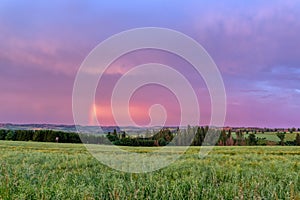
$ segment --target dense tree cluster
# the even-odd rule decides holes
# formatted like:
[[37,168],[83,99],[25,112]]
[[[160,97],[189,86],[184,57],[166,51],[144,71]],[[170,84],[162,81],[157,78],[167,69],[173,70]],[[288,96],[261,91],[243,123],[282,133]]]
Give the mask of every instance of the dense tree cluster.
[[84,141],[87,143],[101,143],[106,138],[103,136],[87,135],[81,134],[80,137],[78,133],[68,132],[49,130],[0,130],[0,140],[4,140],[23,141],[29,141],[46,142],[50,142],[71,143],[82,143],[80,142]]
[[[172,130],[169,128],[163,128],[156,132],[154,132],[152,136],[147,129],[145,136],[130,136],[125,133],[126,132],[118,133],[115,131],[112,133],[108,133],[107,137],[112,143],[116,145],[131,146],[164,146],[168,145],[177,146],[190,146],[188,145],[200,146],[204,144],[204,139],[208,130],[208,127],[193,127],[189,126],[185,129],[178,129]],[[210,143],[208,139],[206,146],[207,145],[213,145],[216,143]]]

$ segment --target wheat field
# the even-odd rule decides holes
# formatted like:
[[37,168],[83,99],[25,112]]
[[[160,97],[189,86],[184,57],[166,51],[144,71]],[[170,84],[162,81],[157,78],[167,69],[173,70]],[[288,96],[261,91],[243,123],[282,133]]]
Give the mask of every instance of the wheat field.
[[[198,155],[199,147],[190,147],[188,151],[174,163],[167,167],[154,172],[136,174],[117,171],[102,164],[91,155],[82,144],[68,144],[24,142],[0,141],[0,199],[300,199],[300,181],[299,177],[300,167],[300,147],[282,147],[278,146],[250,147],[216,147],[207,157],[200,159]],[[130,147],[123,147],[131,151],[146,153],[153,150],[152,148]]]

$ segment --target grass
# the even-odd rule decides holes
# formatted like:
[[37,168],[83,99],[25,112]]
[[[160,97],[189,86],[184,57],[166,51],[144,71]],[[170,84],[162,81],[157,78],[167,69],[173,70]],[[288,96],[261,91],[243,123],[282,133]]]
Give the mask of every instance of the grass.
[[[178,160],[166,168],[151,173],[139,174],[132,174],[113,170],[99,162],[80,144],[66,144],[23,142],[0,141],[0,199],[300,199],[300,147],[282,147],[278,146],[254,147],[216,147],[208,156],[203,159],[198,158],[199,147],[192,147]],[[142,153],[152,151],[152,148],[143,148],[123,147],[125,149]]]
[[[255,136],[259,138],[264,138],[268,141],[276,142],[280,142],[280,139],[276,136],[277,132],[270,132],[260,133],[261,132],[255,134]],[[287,132],[285,135],[285,141],[293,141],[296,139],[296,135],[300,132],[292,132],[294,133]],[[247,138],[248,138],[248,137],[250,133],[249,134],[243,133],[244,137]],[[236,134],[237,133],[233,132],[232,133],[233,138],[236,138]]]

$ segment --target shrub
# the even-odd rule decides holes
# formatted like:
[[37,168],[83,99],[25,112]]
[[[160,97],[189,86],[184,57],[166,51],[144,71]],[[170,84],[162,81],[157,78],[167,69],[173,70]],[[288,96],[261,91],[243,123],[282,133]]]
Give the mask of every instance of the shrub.
[[15,140],[16,139],[16,135],[14,131],[10,130],[9,132],[8,130],[7,136],[6,134],[5,140]]
[[7,134],[7,131],[2,129],[0,131],[0,140],[4,140]]

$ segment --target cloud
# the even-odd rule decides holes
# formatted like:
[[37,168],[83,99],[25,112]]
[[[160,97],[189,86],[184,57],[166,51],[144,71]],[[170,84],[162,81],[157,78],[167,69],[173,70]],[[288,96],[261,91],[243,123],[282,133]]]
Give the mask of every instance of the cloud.
[[65,74],[68,75],[74,75],[76,71],[80,64],[81,60],[83,56],[78,56],[79,53],[70,49],[73,47],[65,47],[62,41],[53,40],[50,38],[38,38],[31,40],[26,40],[21,38],[15,37],[11,33],[11,36],[7,38],[0,38],[0,40],[2,43],[2,47],[0,51],[0,59],[6,62],[6,66],[2,67],[9,67],[10,65],[14,65],[22,68],[26,68],[30,71],[31,70],[42,70]]
[[260,3],[252,5],[248,2],[247,6],[234,9],[233,5],[229,4],[214,12],[210,9],[194,18],[195,28],[198,31],[195,34],[199,42],[203,44],[224,73],[235,74],[252,74],[267,68],[271,68],[276,65],[280,65],[297,66],[300,62],[299,57],[296,52],[300,45],[300,41],[296,38],[300,31],[299,12],[299,5],[288,1],[283,2],[282,1],[269,4]]
[[[298,118],[300,96],[299,91],[300,59],[299,54],[300,42],[298,38],[300,31],[299,11],[300,5],[298,1],[274,1],[270,2],[254,1],[241,2],[235,1],[195,1],[191,2],[175,1],[171,4],[167,1],[140,1],[128,3],[119,1],[107,2],[57,1],[41,2],[29,1],[25,3],[17,1],[3,1],[0,6],[0,76],[1,106],[0,120],[16,122],[26,121],[30,122],[51,121],[72,122],[71,103],[72,88],[76,73],[81,63],[91,50],[103,40],[116,33],[132,28],[147,26],[157,26],[175,29],[189,35],[203,45],[219,67],[224,79],[228,98],[228,124],[279,125],[300,125]],[[107,105],[114,85],[119,78],[134,66],[151,62],[157,62],[171,66],[186,76],[197,93],[205,118],[209,118],[209,95],[202,79],[187,62],[173,55],[162,52],[149,50],[141,52],[132,52],[115,61],[105,73],[100,81],[97,93],[97,103]],[[149,89],[145,99],[136,100],[135,104],[143,110],[152,102],[153,95],[156,100],[165,101],[158,96],[155,89]],[[176,113],[176,105],[170,103],[169,112]],[[95,70],[88,73],[94,74]],[[110,123],[109,117],[106,123]]]

